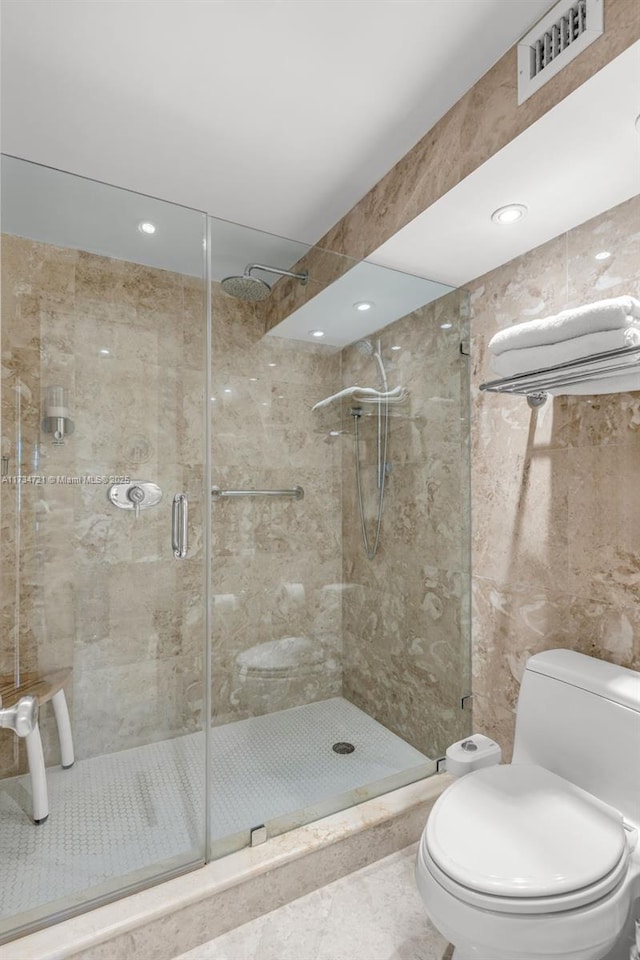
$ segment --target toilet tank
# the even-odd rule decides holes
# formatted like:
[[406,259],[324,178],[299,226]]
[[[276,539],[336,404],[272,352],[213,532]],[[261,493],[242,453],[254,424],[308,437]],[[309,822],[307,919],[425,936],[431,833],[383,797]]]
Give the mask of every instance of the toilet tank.
[[533,655],[526,664],[518,701],[513,763],[536,763],[574,783],[614,807],[636,825],[640,824],[640,673],[572,651],[559,649]]

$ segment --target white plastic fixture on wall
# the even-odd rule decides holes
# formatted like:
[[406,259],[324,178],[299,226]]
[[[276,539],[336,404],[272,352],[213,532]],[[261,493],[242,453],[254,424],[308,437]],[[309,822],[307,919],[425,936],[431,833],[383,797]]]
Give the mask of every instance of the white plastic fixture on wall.
[[519,41],[517,54],[518,82],[518,103],[521,104],[581,53],[604,32],[603,0],[561,0]]

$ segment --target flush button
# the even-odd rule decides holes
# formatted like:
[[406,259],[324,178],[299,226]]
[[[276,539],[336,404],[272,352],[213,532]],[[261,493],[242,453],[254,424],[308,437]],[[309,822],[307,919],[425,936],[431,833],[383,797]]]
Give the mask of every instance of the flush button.
[[462,750],[464,750],[468,752],[472,752],[478,749],[478,745],[471,740],[465,740],[461,745]]

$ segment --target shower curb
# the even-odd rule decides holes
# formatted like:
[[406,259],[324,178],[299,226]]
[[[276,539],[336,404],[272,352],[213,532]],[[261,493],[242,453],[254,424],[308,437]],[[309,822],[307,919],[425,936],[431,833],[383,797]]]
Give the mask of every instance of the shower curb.
[[1,946],[0,960],[112,960],[135,956],[145,960],[170,960],[228,931],[415,842],[419,838],[433,803],[452,780],[447,774],[437,774],[279,836],[257,847],[247,848],[171,880]]

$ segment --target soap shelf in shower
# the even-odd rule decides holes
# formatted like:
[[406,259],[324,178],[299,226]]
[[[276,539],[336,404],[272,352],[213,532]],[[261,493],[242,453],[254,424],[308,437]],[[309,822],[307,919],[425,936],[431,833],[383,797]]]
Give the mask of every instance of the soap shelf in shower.
[[631,371],[640,361],[640,346],[632,346],[605,352],[529,372],[480,384],[480,390],[486,392],[507,393],[526,396],[528,404],[532,407],[538,407],[546,401],[549,390],[591,380],[597,381],[625,371]]

